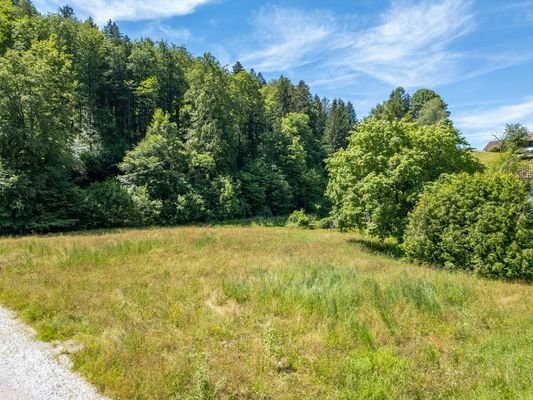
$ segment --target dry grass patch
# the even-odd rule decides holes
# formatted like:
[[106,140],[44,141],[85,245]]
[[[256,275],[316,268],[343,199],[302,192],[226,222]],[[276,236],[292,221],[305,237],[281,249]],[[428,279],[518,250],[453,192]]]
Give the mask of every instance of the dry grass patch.
[[313,398],[348,399],[371,398],[378,399],[449,398],[460,399],[529,398],[533,397],[533,338],[532,289],[530,285],[483,280],[471,276],[417,267],[391,258],[379,252],[387,249],[357,236],[324,231],[307,231],[283,228],[236,227],[188,228],[118,231],[109,233],[0,239],[0,302],[12,309],[35,328],[43,340],[73,340],[81,344],[81,350],[71,355],[75,367],[106,394],[117,399],[292,399]]

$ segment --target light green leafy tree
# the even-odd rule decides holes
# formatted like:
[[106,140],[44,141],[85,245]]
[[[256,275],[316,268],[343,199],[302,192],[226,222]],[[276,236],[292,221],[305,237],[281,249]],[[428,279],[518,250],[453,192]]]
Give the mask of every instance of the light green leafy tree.
[[327,194],[333,203],[333,215],[341,229],[361,228],[376,237],[385,238],[391,236],[401,240],[407,220],[408,213],[413,209],[424,186],[438,178],[441,174],[466,171],[473,172],[482,169],[481,164],[471,155],[466,142],[450,124],[443,124],[420,127],[417,123],[402,121],[388,121],[369,119],[359,126],[358,132],[354,133],[346,150],[340,150],[328,160],[330,179],[327,189]]
[[144,139],[137,144],[135,148],[128,152],[119,167],[123,174],[118,179],[129,188],[143,188],[150,200],[157,200],[163,204],[159,224],[174,217],[174,203],[176,196],[184,194],[189,186],[189,182],[186,173],[189,162],[189,157],[178,137],[177,125],[169,120],[170,116],[160,110],[156,110],[151,124]]
[[432,125],[447,121],[450,114],[447,110],[447,106],[439,96],[432,99],[426,102],[422,107],[418,113],[417,118],[417,122],[421,125]]
[[8,50],[0,60],[0,151],[0,162],[2,166],[0,189],[0,231],[39,231],[69,227],[79,222],[76,213],[80,199],[78,190],[68,180],[74,165],[71,147],[75,134],[72,123],[75,83],[73,77],[70,59],[52,36],[47,40],[35,42],[27,51]]
[[13,4],[11,0],[0,0],[0,56],[4,54],[4,53],[11,44],[11,35],[12,25],[14,10]]

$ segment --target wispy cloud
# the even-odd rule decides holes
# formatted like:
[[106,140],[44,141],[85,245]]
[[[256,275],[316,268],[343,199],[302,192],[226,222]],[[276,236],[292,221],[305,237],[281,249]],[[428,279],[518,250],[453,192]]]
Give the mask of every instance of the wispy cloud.
[[478,108],[468,112],[462,113],[453,118],[455,124],[463,132],[470,143],[476,148],[481,149],[489,141],[494,139],[493,133],[503,131],[507,123],[521,123],[533,131],[533,98],[528,98],[521,102],[488,107]]
[[505,124],[519,122],[525,124],[529,124],[533,126],[533,99],[528,99],[520,103],[499,106],[489,109],[481,110],[467,114],[460,115],[454,119],[459,126],[472,129],[487,129],[493,131],[501,129]]
[[[93,17],[97,23],[103,23],[110,19],[114,20],[129,21],[148,20],[190,14],[199,6],[212,2],[214,0],[161,0],[155,1],[133,0],[71,0],[67,3],[83,15]],[[65,4],[65,0],[36,0],[34,2],[38,9],[53,10]]]
[[[357,79],[363,74],[390,85],[400,85],[408,88],[423,86],[433,87],[467,79],[523,61],[525,55],[507,54],[503,57],[495,57],[489,53],[469,53],[453,49],[458,39],[470,33],[476,28],[475,17],[471,0],[454,0],[432,1],[396,1],[370,25],[363,15],[336,15],[329,12],[315,11],[304,11],[292,8],[270,7],[263,8],[252,21],[256,30],[250,41],[250,46],[253,50],[243,51],[238,58],[264,72],[284,72],[305,66],[312,66],[311,80],[323,87],[332,88],[339,83],[338,75],[351,76],[352,80]],[[526,56],[530,60],[532,54]]]
[[448,49],[449,45],[456,39],[470,32],[474,26],[469,1],[449,0],[441,2],[395,3],[381,16],[379,24],[361,32],[345,32],[338,42],[338,47],[344,51],[342,56],[333,59],[333,65],[361,71],[391,84],[401,84],[407,87],[445,83],[456,79],[457,65],[461,55]]
[[278,71],[300,67],[314,61],[319,54],[317,50],[323,46],[326,40],[335,33],[334,18],[327,13],[312,12],[310,13],[299,10],[270,6],[262,9],[253,20],[256,31],[254,40],[267,44],[264,47],[240,56],[243,62],[252,64],[257,69],[265,72]]

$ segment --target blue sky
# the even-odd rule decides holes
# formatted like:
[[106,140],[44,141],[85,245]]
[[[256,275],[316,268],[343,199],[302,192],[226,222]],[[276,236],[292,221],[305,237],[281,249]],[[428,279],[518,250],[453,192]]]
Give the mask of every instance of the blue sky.
[[[185,45],[195,56],[210,51],[225,65],[231,65],[239,59],[245,67],[261,71],[268,80],[284,74],[296,82],[302,78],[310,85],[313,92],[330,98],[339,97],[352,101],[359,117],[365,116],[374,105],[386,98],[394,87],[403,86],[411,93],[422,86],[437,90],[449,105],[453,120],[474,147],[481,148],[492,138],[492,132],[502,130],[506,123],[521,122],[533,131],[533,0],[450,0],[428,1],[392,0],[279,0],[267,1],[245,0],[69,0],[70,4],[81,18],[91,15],[100,25],[110,18],[118,22],[123,32],[134,38],[146,36]],[[67,1],[63,0],[35,0],[34,3],[41,12],[53,12]]]

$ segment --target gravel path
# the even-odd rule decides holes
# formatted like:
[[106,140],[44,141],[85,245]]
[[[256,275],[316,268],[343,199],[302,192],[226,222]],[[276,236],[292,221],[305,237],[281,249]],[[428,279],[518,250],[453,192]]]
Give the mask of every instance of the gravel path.
[[106,400],[106,398],[98,394],[96,390],[79,376],[68,368],[68,358],[64,356],[58,356],[58,350],[49,344],[36,341],[30,328],[16,320],[12,312],[0,307],[0,400],[72,400],[76,399],[89,400]]

